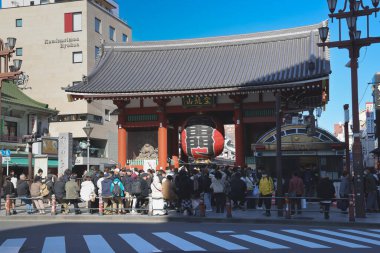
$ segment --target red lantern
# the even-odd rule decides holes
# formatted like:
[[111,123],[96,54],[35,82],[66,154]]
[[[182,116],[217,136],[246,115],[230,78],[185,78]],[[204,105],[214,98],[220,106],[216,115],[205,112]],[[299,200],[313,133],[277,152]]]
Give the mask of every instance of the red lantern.
[[223,151],[224,145],[224,126],[218,121],[211,117],[207,116],[195,116],[190,118],[185,122],[183,130],[181,133],[182,145],[182,149],[186,155],[195,159],[208,159],[213,158],[219,155]]

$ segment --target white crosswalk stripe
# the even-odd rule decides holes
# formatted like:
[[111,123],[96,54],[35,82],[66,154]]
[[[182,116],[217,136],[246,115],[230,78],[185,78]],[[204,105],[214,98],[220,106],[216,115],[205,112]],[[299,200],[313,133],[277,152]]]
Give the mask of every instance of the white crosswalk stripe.
[[331,248],[317,243],[316,243],[288,236],[277,233],[272,232],[265,230],[251,230],[252,232],[271,237],[282,240],[290,242],[296,244],[306,247],[311,248]]
[[98,235],[84,235],[83,237],[91,253],[113,253],[114,251],[103,237],[104,236]]
[[44,243],[43,250],[42,248],[42,253],[65,253],[66,251],[65,242],[65,238],[62,236],[58,236],[60,237],[46,237]]
[[368,232],[361,231],[357,230],[349,229],[339,229],[346,232],[348,232],[362,235],[378,238],[380,239],[380,234],[376,234]]
[[241,234],[237,235],[231,235],[231,236],[248,242],[259,245],[260,246],[271,249],[288,249],[289,247],[261,239],[247,235]]
[[161,251],[138,235],[133,233],[128,233],[130,234],[119,234],[120,237],[139,253],[146,253],[157,252],[161,252]]
[[[233,231],[226,230],[212,231],[186,231],[173,233],[167,232],[150,232],[148,231],[136,233],[107,234],[107,239],[101,235],[77,235],[68,237],[62,236],[53,236],[37,239],[43,243],[41,253],[65,253],[73,250],[71,245],[73,245],[71,240],[75,240],[77,250],[93,253],[133,252],[140,253],[157,253],[176,250],[189,252],[210,251],[212,252],[224,250],[223,252],[231,251],[240,252],[250,252],[259,248],[272,250],[281,249],[295,249],[306,248],[326,250],[333,248],[337,251],[346,248],[364,249],[369,248],[375,248],[379,249],[380,243],[380,234],[370,229],[363,230],[357,229],[345,229],[340,229],[258,229],[242,231],[241,230]],[[29,248],[30,246],[35,247],[36,236],[32,239],[24,238],[4,238],[3,242],[0,246],[0,253],[13,253],[20,252]]]
[[354,240],[367,243],[376,245],[380,246],[380,241],[375,240],[357,236],[347,234],[338,232],[331,231],[323,229],[313,229],[313,231],[314,231],[330,235],[338,237],[342,237],[348,239]]
[[198,238],[206,241],[228,250],[244,250],[248,248],[239,245],[211,235],[205,233],[203,232],[195,231],[193,232],[186,232],[186,233]]
[[380,233],[380,229],[370,229],[370,231],[376,232]]
[[315,234],[308,233],[303,231],[295,230],[283,230],[283,231],[294,234],[319,240],[335,244],[351,248],[368,248],[367,246],[361,245],[340,240],[331,238],[330,237],[322,236]]
[[152,233],[156,236],[164,240],[180,249],[184,251],[206,251],[205,249],[194,244],[190,242],[172,234],[167,232],[158,232],[156,233]]
[[12,239],[8,239],[4,242],[2,244],[0,247],[0,252],[3,253],[18,253],[26,240],[26,238],[16,238]]

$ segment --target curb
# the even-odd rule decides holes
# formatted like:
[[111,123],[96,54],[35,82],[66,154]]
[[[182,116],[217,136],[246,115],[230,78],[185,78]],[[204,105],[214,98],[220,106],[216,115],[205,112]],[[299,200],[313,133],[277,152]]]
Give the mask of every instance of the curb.
[[376,223],[362,222],[354,222],[332,221],[331,220],[325,221],[310,219],[312,220],[282,219],[273,219],[251,218],[230,218],[208,217],[191,217],[151,216],[109,216],[87,215],[83,215],[73,216],[69,215],[65,216],[61,215],[57,216],[51,216],[47,215],[43,216],[16,216],[12,217],[4,216],[0,216],[0,221],[16,222],[21,221],[34,221],[57,222],[109,222],[138,223],[155,223],[176,222],[199,223],[234,223],[239,224],[243,223],[258,224],[270,224],[291,225],[306,226],[351,227],[379,228],[380,224]]

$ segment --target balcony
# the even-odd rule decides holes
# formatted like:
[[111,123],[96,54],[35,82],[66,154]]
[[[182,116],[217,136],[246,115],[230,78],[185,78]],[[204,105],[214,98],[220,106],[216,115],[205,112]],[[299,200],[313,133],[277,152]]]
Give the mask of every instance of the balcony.
[[18,136],[2,135],[0,135],[0,142],[13,143],[25,143],[25,141],[23,141],[22,137]]

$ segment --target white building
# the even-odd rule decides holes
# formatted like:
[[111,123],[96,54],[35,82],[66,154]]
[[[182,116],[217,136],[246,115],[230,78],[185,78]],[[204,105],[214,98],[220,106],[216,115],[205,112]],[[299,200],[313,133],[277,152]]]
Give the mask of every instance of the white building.
[[[111,117],[111,112],[116,108],[112,103],[104,101],[94,101],[90,103],[83,101],[69,103],[64,88],[82,80],[82,77],[88,75],[96,63],[97,58],[102,50],[102,41],[128,42],[131,38],[131,28],[118,17],[119,7],[115,0],[2,0],[2,9],[0,9],[0,38],[15,37],[17,41],[14,58],[19,58],[23,60],[22,70],[29,76],[29,85],[31,89],[24,90],[26,94],[36,100],[46,104],[59,111],[59,115],[50,119],[49,131],[51,136],[58,137],[59,133],[72,132],[74,140],[74,146],[78,146],[79,142],[85,140],[86,136],[82,128],[89,122],[94,128],[91,135],[91,165],[105,165],[117,160],[117,134],[116,117]],[[77,165],[85,165],[87,161],[83,152],[78,153],[75,163]],[[41,132],[42,128],[36,131]]]

